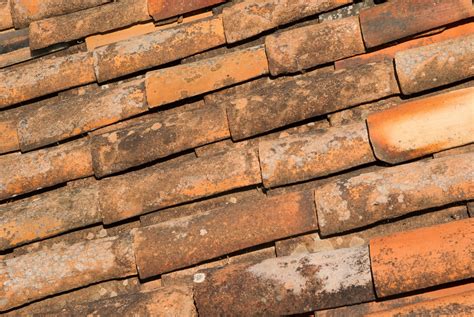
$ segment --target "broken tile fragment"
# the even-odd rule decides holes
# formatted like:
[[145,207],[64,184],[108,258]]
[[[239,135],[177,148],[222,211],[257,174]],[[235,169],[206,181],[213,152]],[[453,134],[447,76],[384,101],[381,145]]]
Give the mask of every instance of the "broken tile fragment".
[[307,119],[396,94],[400,91],[396,80],[392,63],[381,62],[329,73],[311,72],[292,78],[276,79],[274,83],[239,96],[225,102],[231,133],[233,140],[239,140],[273,130],[277,128]]
[[34,60],[32,63],[22,65],[12,68],[8,68],[0,70],[0,109],[12,105],[51,93],[77,86],[87,84],[95,81],[92,55],[89,53],[78,53],[61,57],[46,57]]
[[471,17],[474,13],[471,0],[445,0],[441,1],[437,0],[394,0],[361,11],[360,16],[361,27],[366,47],[373,47],[415,34]]
[[147,227],[141,228],[134,232],[134,246],[140,278],[146,278],[195,264],[227,254],[250,247],[297,234],[317,229],[317,221],[311,192],[295,193],[269,198],[244,202],[215,210],[209,210],[195,215],[172,220]]
[[104,223],[111,223],[162,208],[171,206],[235,189],[261,183],[261,177],[258,159],[255,153],[247,153],[243,151],[232,151],[219,156],[194,159],[188,162],[179,163],[162,169],[160,164],[126,174],[105,179],[101,181],[100,202],[100,208],[104,218]]
[[265,45],[268,58],[270,71],[272,75],[277,75],[287,73],[291,73],[365,52],[360,29],[358,17],[350,17],[344,19],[326,22],[307,26],[267,36],[265,41]]
[[268,65],[265,50],[262,46],[257,46],[222,55],[216,57],[182,65],[167,68],[147,73],[146,86],[148,104],[152,107],[160,106],[169,103],[215,90],[251,79],[268,73]]
[[352,0],[331,0],[327,1],[315,0],[307,0],[303,2],[288,0],[279,1],[267,0],[256,1],[250,0],[243,0],[235,3],[223,9],[223,17],[225,34],[228,43],[233,43],[259,34],[263,32],[288,23],[302,19],[315,14],[333,9],[352,2]]
[[474,198],[474,167],[472,163],[474,159],[474,153],[466,154],[425,161],[421,161],[383,169],[354,177],[342,178],[319,187],[315,191],[315,199],[319,225],[321,234],[324,236],[362,227],[384,220],[399,217],[412,212],[445,205],[455,202],[469,200]]
[[224,107],[201,107],[200,109],[196,109],[168,114],[164,112],[159,116],[142,124],[138,124],[127,128],[93,137],[92,142],[92,156],[95,175],[101,177],[180,152],[201,145],[223,139],[230,136]]
[[474,142],[474,87],[451,91],[438,95],[407,102],[391,108],[369,115],[367,119],[370,140],[377,158],[388,163],[398,163],[417,158],[443,150],[468,144]]
[[450,223],[398,233],[390,236],[372,239],[370,245],[371,264],[376,292],[379,297],[383,297],[421,289],[446,283],[471,278],[474,274],[474,268],[472,264],[474,260],[474,219],[469,218]]
[[444,41],[399,52],[395,56],[395,62],[397,75],[402,93],[407,95],[453,83],[469,78],[474,76],[474,38],[474,34],[458,37],[453,39]]
[[246,263],[229,265],[222,268],[202,272],[203,278],[194,282],[195,300],[198,311],[205,316],[230,315],[242,316],[255,315],[287,315],[308,312],[321,309],[360,303],[374,299],[368,247],[361,247],[324,252],[299,255],[265,260],[259,263]]
[[161,30],[146,34],[108,45],[100,47],[94,50],[95,70],[98,81],[102,82],[149,68],[177,60],[212,48],[220,45],[225,44],[225,39],[221,17],[216,17],[195,21],[197,22],[187,23],[172,28]]
[[52,186],[72,180],[93,175],[91,154],[89,140],[80,139],[74,141],[48,148],[23,154],[15,153],[0,156],[0,200]]
[[89,35],[108,31],[151,19],[148,13],[147,4],[147,0],[122,0],[120,1],[107,4],[58,16],[52,17],[37,21],[32,22],[29,27],[30,47],[33,50],[44,48],[57,43],[67,42],[83,38]]
[[124,235],[77,243],[73,245],[47,249],[4,260],[0,264],[0,282],[2,286],[0,290],[0,312],[35,300],[94,283],[111,279],[125,277],[136,274],[135,261],[131,244],[130,236]]

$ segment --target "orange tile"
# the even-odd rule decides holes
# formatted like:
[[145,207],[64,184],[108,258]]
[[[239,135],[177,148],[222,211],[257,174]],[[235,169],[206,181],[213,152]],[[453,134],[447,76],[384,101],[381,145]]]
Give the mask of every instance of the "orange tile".
[[361,11],[360,18],[362,31],[366,47],[373,47],[441,26],[471,17],[474,13],[471,0],[452,0],[448,1],[428,0],[395,0]]
[[385,162],[396,163],[406,161],[451,148],[474,142],[474,88],[465,88],[434,96],[407,102],[397,106],[369,115],[367,119],[370,140],[377,158]]
[[227,43],[233,43],[257,35],[263,32],[291,22],[296,21],[315,14],[331,10],[352,2],[352,0],[331,0],[327,1],[313,0],[307,0],[303,2],[293,1],[284,1],[262,0],[258,1],[250,0],[243,0],[223,9],[224,30],[225,28]]
[[107,45],[141,35],[153,32],[156,30],[153,22],[147,23],[134,25],[127,28],[109,33],[92,35],[87,37],[85,40],[87,47],[88,51],[92,51],[96,48],[102,46]]
[[311,192],[295,193],[255,200],[251,200],[214,210],[209,210],[190,216],[175,219],[139,229],[134,232],[134,246],[140,278],[146,278],[179,269],[237,251],[290,236],[317,229],[317,221]]
[[265,43],[271,75],[276,75],[286,73],[293,73],[308,68],[365,52],[365,50],[361,35],[358,17],[348,17],[348,18],[311,25],[267,36]]
[[151,16],[157,21],[162,20],[180,15],[222,3],[227,0],[201,0],[185,1],[163,0],[148,0],[148,9]]
[[440,42],[399,52],[395,56],[395,60],[396,70],[402,93],[407,95],[453,83],[466,79],[474,76],[474,44],[474,33],[468,36],[461,36],[453,39]]
[[105,280],[130,276],[136,274],[135,261],[131,244],[130,236],[125,235],[93,240],[85,242],[81,242],[68,246],[61,246],[54,248],[46,248],[39,251],[26,254],[0,262],[0,281],[3,286],[0,290],[0,310],[5,310],[52,295]]
[[363,64],[380,61],[384,59],[393,59],[396,53],[402,51],[417,47],[424,46],[467,35],[474,33],[474,22],[467,22],[469,23],[447,29],[434,35],[421,37],[413,39],[369,53],[356,56],[334,62],[336,70],[344,68],[352,67]]
[[400,233],[385,237],[371,239],[370,246],[371,266],[377,295],[383,297],[421,289],[446,283],[471,278],[474,274],[474,268],[472,264],[474,260],[474,219],[470,218],[445,224]]
[[176,101],[201,94],[248,80],[268,73],[268,65],[264,47],[258,46],[222,55],[216,57],[182,65],[167,68],[147,73],[146,83],[148,104],[152,107],[164,105]]
[[10,8],[10,0],[5,0],[7,1],[2,1],[0,4],[0,31],[3,30],[8,29],[13,27],[13,23]]
[[460,201],[474,199],[473,175],[474,171],[474,153],[460,155],[423,161],[382,169],[352,177],[343,176],[317,188],[314,192],[320,230],[320,233],[324,236],[367,226],[374,223],[403,216],[413,212],[441,206]]

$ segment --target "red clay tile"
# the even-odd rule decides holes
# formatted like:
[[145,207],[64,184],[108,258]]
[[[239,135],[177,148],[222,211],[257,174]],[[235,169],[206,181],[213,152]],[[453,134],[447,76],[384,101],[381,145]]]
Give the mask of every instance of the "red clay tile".
[[352,2],[352,0],[331,0],[327,1],[315,0],[298,1],[286,0],[281,1],[265,0],[258,1],[250,0],[243,0],[223,9],[223,19],[227,42],[232,43],[254,36],[263,32],[277,27],[315,14],[333,9]]
[[351,124],[359,122],[365,121],[369,115],[373,113],[391,108],[401,103],[402,103],[402,99],[396,95],[395,97],[391,97],[358,106],[344,110],[333,113],[328,115],[329,123],[330,121],[331,126],[339,126]]
[[472,291],[435,299],[429,301],[421,302],[384,311],[368,314],[367,317],[377,317],[406,316],[404,317],[413,316],[472,316],[474,313],[474,291]]
[[360,16],[361,27],[366,47],[373,47],[441,26],[471,17],[474,13],[471,0],[395,0],[361,11]]
[[235,98],[226,102],[230,129],[233,140],[239,140],[313,117],[340,110],[359,104],[399,93],[392,63],[381,62],[362,66],[350,69],[327,73],[310,72],[294,78],[277,79],[273,85],[269,85]]
[[265,44],[271,75],[296,72],[308,68],[365,52],[365,50],[360,31],[359,21],[358,17],[351,17],[343,19],[306,26],[277,34],[266,36]]
[[333,128],[327,130],[323,132],[309,132],[276,140],[260,142],[259,147],[259,155],[264,187],[274,187],[327,175],[375,161],[369,141],[365,123],[356,123],[356,124]]
[[254,153],[232,151],[222,155],[209,158],[194,159],[188,162],[180,163],[163,168],[158,164],[154,166],[101,181],[100,205],[104,218],[104,223],[111,223],[165,207],[171,206],[235,189],[260,183],[261,179],[258,159]]
[[131,244],[130,236],[124,235],[78,243],[73,245],[42,250],[5,260],[0,263],[0,282],[3,286],[0,290],[0,311],[9,309],[39,299],[62,292],[101,281],[128,276],[136,274],[135,260]]
[[202,107],[198,109],[168,114],[164,113],[155,119],[117,131],[93,137],[92,142],[92,154],[94,171],[96,176],[101,177],[132,167],[177,153],[190,148],[223,139],[230,136],[224,107]]
[[465,206],[457,206],[449,208],[421,214],[387,223],[380,224],[362,231],[326,238],[321,238],[318,233],[313,233],[275,242],[277,255],[284,256],[297,254],[318,252],[367,245],[372,238],[389,235],[395,233],[450,222],[461,219],[465,219],[469,217]]
[[61,316],[89,316],[93,315],[98,316],[170,316],[197,317],[196,309],[194,305],[193,298],[192,289],[183,287],[172,287],[170,288],[160,288],[153,291],[124,295],[89,303],[78,304],[67,307],[61,311],[57,312],[53,312],[43,315],[52,317]]
[[16,153],[8,154],[0,157],[0,200],[44,188],[52,186],[68,181],[93,175],[92,164],[89,141],[80,139],[53,147],[24,154]]
[[0,3],[0,31],[3,30],[9,29],[13,27],[13,23],[11,13],[10,4],[10,0],[1,0]]
[[151,16],[156,20],[162,20],[180,15],[201,9],[218,4],[225,2],[227,0],[189,0],[185,1],[165,0],[148,0],[148,9]]
[[[30,37],[30,48],[33,50],[44,48],[57,43],[67,42],[85,37],[89,35],[108,31],[151,19],[149,18],[147,6],[147,0],[121,0],[120,2],[116,2],[67,14],[32,22],[30,26],[29,39]],[[66,3],[70,1],[64,0]]]
[[474,76],[474,38],[474,34],[473,35],[457,37],[457,38],[429,45],[398,52],[395,56],[396,70],[402,93],[407,95],[460,81]]
[[224,44],[225,40],[221,17],[215,17],[181,25],[173,28],[158,31],[129,39],[98,48],[94,51],[95,67],[96,74],[99,82],[105,81],[152,67],[167,63]]
[[454,148],[436,153],[432,154],[434,158],[438,158],[455,155],[468,153],[470,152],[474,152],[474,143],[471,144],[459,147]]
[[327,235],[337,233],[365,226],[383,220],[399,217],[415,211],[436,207],[459,201],[474,199],[474,167],[472,163],[474,159],[474,153],[412,163],[384,169],[350,178],[343,178],[317,188],[315,192],[315,198],[321,235]]
[[265,50],[262,46],[258,46],[245,49],[196,62],[167,68],[147,73],[146,83],[148,104],[152,107],[160,106],[169,103],[242,82],[268,73],[268,65]]
[[458,286],[423,293],[415,295],[402,297],[394,299],[366,303],[327,310],[315,312],[315,317],[344,317],[348,316],[355,317],[363,317],[370,313],[378,312],[408,305],[434,299],[462,293],[474,290],[474,283]]
[[144,215],[140,217],[141,226],[148,226],[167,221],[200,213],[210,210],[222,208],[253,199],[257,199],[265,197],[264,193],[258,189],[252,188],[253,189],[244,190],[209,198],[191,203],[168,208]]
[[77,304],[88,303],[128,294],[138,293],[140,290],[139,280],[135,277],[121,280],[114,280],[100,283],[61,294],[48,298],[42,300],[5,314],[8,317],[28,316],[41,315],[51,312],[61,311],[63,309]]
[[470,22],[465,24],[450,28],[434,35],[415,38],[405,42],[368,53],[356,56],[334,62],[336,70],[379,61],[386,59],[393,59],[396,53],[402,51],[417,47],[420,47],[443,41],[452,39],[474,33],[474,22]]
[[297,234],[317,229],[317,221],[311,192],[304,193],[294,193],[266,199],[252,200],[220,209],[207,211],[194,215],[173,220],[142,228],[134,232],[134,246],[140,278],[146,278],[188,266],[240,250]]
[[99,34],[88,36],[85,40],[87,47],[88,51],[92,51],[96,48],[102,46],[129,39],[138,36],[156,31],[156,28],[153,22],[146,23],[133,25],[124,29],[116,30],[103,34]]
[[44,19],[49,17],[63,15],[74,12],[101,5],[111,1],[112,0],[82,0],[78,1],[62,0],[10,0],[11,4],[11,12],[14,24],[17,29],[28,27],[30,22]]
[[474,274],[474,268],[472,264],[474,260],[474,250],[473,246],[474,236],[474,219],[470,218],[440,225],[409,231],[371,240],[370,245],[371,266],[377,295],[383,297],[421,289],[446,283],[471,278]]
[[[241,254],[232,256],[219,260],[206,263],[189,268],[161,275],[161,280],[164,286],[183,285],[192,287],[194,279],[198,279],[201,275],[198,272],[207,269],[223,267],[227,265],[248,262],[259,262],[266,259],[275,258],[275,249],[273,246],[255,251],[246,252]],[[198,274],[196,278],[194,274]]]
[[72,137],[76,136],[91,130],[111,124],[146,111],[148,110],[145,95],[145,89],[144,80],[137,80],[104,90],[99,90],[81,96],[66,98],[61,102],[52,105],[48,104],[25,116],[20,121],[18,125],[18,131],[20,143],[20,147],[22,151],[28,151]]
[[399,163],[447,149],[467,144],[474,142],[474,87],[454,91],[405,103],[380,112],[369,115],[367,119],[370,140],[377,158],[383,161],[391,163]]
[[261,315],[266,316],[287,315],[358,303],[374,299],[368,248],[364,247],[346,249],[265,260],[256,264],[248,263],[229,265],[220,269],[202,272],[200,278],[195,280],[194,287],[196,305],[199,313],[205,316],[233,315],[238,316]]
[[30,242],[46,238],[75,229],[101,222],[102,218],[98,210],[98,188],[96,182],[91,183],[80,187],[68,186],[52,191],[7,204],[0,205],[0,251]]
[[9,69],[0,70],[0,109],[15,104],[65,89],[90,83],[95,81],[92,55],[88,53],[79,53],[62,57],[47,57],[36,60],[30,64],[20,65],[16,67]]
[[24,48],[20,49],[7,53],[1,54],[0,57],[0,68],[6,67],[12,65],[26,61],[32,58],[31,52],[28,46]]

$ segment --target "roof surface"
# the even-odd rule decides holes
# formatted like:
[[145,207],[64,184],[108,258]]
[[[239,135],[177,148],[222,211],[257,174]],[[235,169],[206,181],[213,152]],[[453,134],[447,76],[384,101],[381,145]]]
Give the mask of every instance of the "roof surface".
[[0,311],[7,316],[401,316],[474,316],[474,83],[474,10],[472,0],[233,0],[0,0]]

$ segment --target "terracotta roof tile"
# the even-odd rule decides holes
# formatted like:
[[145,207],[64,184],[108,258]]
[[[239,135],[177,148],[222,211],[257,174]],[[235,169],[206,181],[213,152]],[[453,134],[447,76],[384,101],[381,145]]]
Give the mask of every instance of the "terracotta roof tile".
[[[365,123],[358,123],[330,129],[324,132],[312,132],[291,136],[274,141],[259,142],[259,154],[263,183],[268,188],[327,175],[356,166],[361,165],[375,161],[369,141]],[[351,152],[350,156],[344,155]]]
[[[95,68],[97,78],[100,82],[108,80],[173,61],[224,44],[225,40],[221,17],[215,17],[181,25],[173,28],[157,31],[108,45],[97,48],[94,52]],[[166,41],[166,45],[162,44]]]
[[156,20],[161,20],[180,15],[194,11],[225,2],[227,0],[198,0],[184,1],[164,0],[166,1],[158,0],[148,0],[148,9],[151,16]]
[[474,143],[463,146],[454,148],[447,150],[442,151],[437,153],[434,153],[433,156],[434,158],[438,158],[455,155],[468,153],[470,152],[474,152]]
[[396,0],[392,1],[361,11],[360,15],[362,31],[365,43],[367,47],[373,47],[441,26],[464,19],[471,17],[474,13],[472,6],[472,1],[468,0]]
[[[131,82],[108,89],[95,91],[97,93],[90,93],[71,98],[65,98],[64,101],[52,105],[48,104],[25,116],[20,121],[18,125],[18,131],[21,151],[26,151],[79,135],[88,131],[108,125],[146,111],[148,108],[145,97],[145,87],[143,79]],[[70,113],[74,113],[73,117]]]
[[30,22],[44,19],[49,17],[62,15],[86,9],[92,7],[101,5],[111,1],[111,0],[79,0],[74,1],[62,0],[11,0],[11,13],[15,27],[16,28],[23,28],[28,26]]
[[148,212],[190,201],[203,197],[210,196],[238,188],[253,185],[261,182],[261,178],[258,160],[255,153],[246,153],[242,151],[233,151],[222,155],[209,158],[200,158],[164,169],[161,169],[159,165],[146,168],[135,172],[131,172],[124,175],[112,177],[101,182],[100,206],[103,213],[105,223],[110,223],[125,219]]
[[30,242],[50,237],[63,232],[101,222],[101,215],[98,210],[98,190],[96,182],[91,182],[88,186],[84,186],[76,188],[72,186],[67,186],[53,191],[47,192],[39,197],[31,197],[4,205],[0,205],[0,221],[1,225],[0,234],[0,249],[2,250]]
[[287,0],[280,1],[266,0],[260,1],[245,0],[239,1],[223,10],[223,18],[227,42],[232,43],[257,35],[267,30],[319,13],[333,9],[352,2],[352,0],[331,0],[327,1],[315,0],[310,0],[302,2]]
[[57,43],[66,42],[82,38],[92,34],[103,32],[130,25],[137,22],[149,20],[147,5],[147,0],[122,0],[119,2],[114,2],[109,4],[54,17],[48,18],[30,23],[30,47],[34,50],[43,48]]
[[312,67],[365,52],[365,50],[361,35],[358,17],[349,17],[344,19],[307,26],[284,32],[266,37],[265,43],[271,75],[275,75],[295,72]]
[[359,14],[361,10],[365,8],[369,8],[375,6],[377,0],[364,0],[360,1],[355,2],[351,1],[351,4],[346,5],[335,10],[323,13],[318,15],[319,22],[330,21],[345,18],[350,16],[354,16]]
[[425,46],[447,40],[454,39],[460,36],[468,35],[474,33],[474,22],[470,22],[444,30],[436,34],[412,39],[396,45],[386,47],[376,51],[356,56],[341,60],[335,62],[335,68],[338,69],[350,67],[367,63],[380,61],[384,59],[393,59],[396,53],[413,48]]
[[372,239],[370,245],[371,266],[374,278],[375,288],[378,296],[383,297],[464,279],[472,277],[474,273],[472,265],[474,252],[472,242],[474,238],[474,219],[469,218],[445,224],[398,233],[390,236]]
[[272,315],[284,315],[300,313],[343,305],[349,305],[374,299],[370,267],[369,252],[367,247],[355,248],[269,259],[256,264],[248,263],[229,265],[223,268],[204,272],[203,278],[194,283],[195,293],[195,301],[199,312],[205,316],[226,315],[247,315],[251,314]]
[[399,93],[394,73],[393,65],[388,63],[375,63],[327,74],[309,72],[294,79],[278,80],[267,89],[260,89],[241,97],[229,101],[228,110],[229,124],[233,140],[238,140],[265,132],[287,125],[313,117],[340,110],[359,104]]
[[454,91],[406,103],[369,115],[367,119],[370,140],[377,158],[383,161],[391,163],[397,163],[424,156],[428,154],[474,142],[474,87]]
[[192,289],[181,287],[174,287],[172,288],[162,288],[154,291],[123,295],[90,303],[77,304],[68,306],[60,311],[47,313],[43,316],[65,316],[78,315],[87,316],[92,314],[102,316],[110,316],[115,315],[128,316],[132,315],[147,316],[173,316],[196,317],[197,313],[193,302]]
[[268,65],[264,47],[259,46],[245,49],[216,57],[182,65],[166,68],[152,72],[147,73],[146,85],[147,87],[147,98],[148,102],[151,107],[159,106],[186,98],[194,96],[228,86],[248,80],[268,73]]
[[56,146],[24,154],[16,153],[0,156],[0,200],[52,186],[72,180],[93,175],[92,166],[92,160],[89,145],[89,140],[80,139]]
[[93,69],[93,62],[92,55],[88,53],[79,53],[68,56],[60,58],[55,58],[40,60],[30,64],[22,65],[16,68],[0,70],[0,109],[5,107],[65,89],[90,83],[96,81]]
[[474,34],[467,36],[460,36],[453,39],[440,42],[399,52],[395,56],[396,70],[402,92],[405,94],[410,94],[456,82],[474,76],[474,67],[471,66],[474,62]]
[[434,315],[453,316],[470,316],[474,311],[474,291],[472,291],[449,296],[409,305],[385,311],[374,313],[367,315],[372,317],[395,316],[424,315],[429,315],[436,316]]
[[470,283],[464,285],[451,287],[409,296],[402,297],[394,299],[372,302],[349,306],[342,307],[323,311],[315,312],[315,317],[346,317],[344,316],[360,317],[365,316],[370,313],[379,312],[405,306],[416,303],[437,299],[443,297],[459,294],[474,290],[474,283]]
[[9,29],[13,27],[13,23],[10,8],[10,0],[1,0],[0,3],[0,31],[2,30]]
[[474,153],[418,162],[384,169],[350,178],[343,179],[329,183],[316,189],[315,196],[320,230],[322,235],[332,234],[366,226],[379,221],[398,217],[416,211],[444,205],[454,202],[472,199],[474,195],[472,183],[474,178],[473,161]]
[[134,245],[139,273],[142,279],[188,266],[253,246],[261,244],[285,237],[306,232],[317,229],[317,222],[311,193],[294,193],[266,199],[253,200],[221,209],[203,212],[195,215],[176,219],[139,229],[134,232]]
[[[198,146],[223,139],[230,136],[225,111],[222,107],[201,107],[201,108],[168,115],[164,113],[153,120],[116,131],[92,137],[92,154],[94,171],[96,176],[101,177],[161,158]],[[193,138],[188,137],[193,134]]]
[[310,253],[367,245],[372,238],[389,235],[395,233],[413,229],[421,228],[468,218],[469,216],[465,206],[457,206],[412,216],[407,218],[397,219],[391,222],[381,224],[361,231],[325,238],[321,238],[318,233],[313,233],[292,238],[286,240],[276,241],[276,251],[278,256],[284,256],[305,253]]
[[52,249],[44,249],[40,251],[5,260],[0,263],[0,280],[4,286],[0,291],[1,298],[0,309],[4,310],[18,306],[33,300],[97,282],[136,274],[135,262],[130,237],[124,236],[118,236],[79,243],[69,246]]

